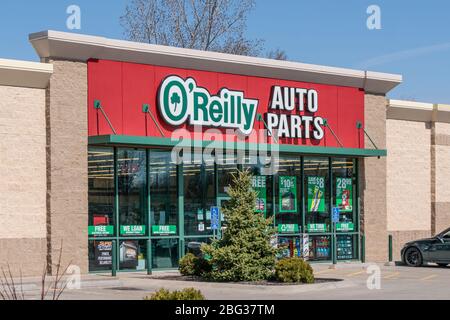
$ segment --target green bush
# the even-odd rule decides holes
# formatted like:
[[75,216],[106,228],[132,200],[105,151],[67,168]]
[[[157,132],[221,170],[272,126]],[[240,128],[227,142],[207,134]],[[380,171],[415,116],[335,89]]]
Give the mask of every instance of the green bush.
[[205,258],[201,257],[197,257],[197,258],[195,261],[195,274],[198,276],[203,276],[206,274],[210,273],[212,269],[211,262]]
[[205,259],[201,257],[198,257],[191,253],[189,253],[181,259],[180,258],[179,265],[179,269],[180,273],[184,276],[203,276],[205,273],[209,273],[211,270],[211,264]]
[[144,298],[144,300],[205,300],[205,298],[201,291],[197,290],[193,288],[186,288],[180,291],[175,291],[171,292],[171,291],[165,289],[161,289],[149,296]]
[[184,276],[192,276],[196,275],[196,271],[197,257],[191,253],[189,253],[181,259],[180,258],[179,265],[179,269],[180,273]]
[[203,245],[201,250],[204,256],[210,257],[211,271],[204,274],[203,276],[212,281],[254,281],[267,280],[272,275],[276,260],[275,256],[276,250],[271,246],[270,241],[275,232],[272,218],[266,219],[263,214],[255,213],[255,205],[257,198],[257,194],[252,188],[252,175],[247,171],[237,173],[233,178],[233,182],[228,191],[230,198],[226,206],[223,210],[224,217],[227,222],[227,227],[221,239],[214,241],[209,245]]
[[275,280],[286,283],[314,283],[315,279],[314,278],[313,270],[309,263],[306,262],[302,259],[296,257],[294,258],[288,258],[280,260],[276,263],[275,268]]

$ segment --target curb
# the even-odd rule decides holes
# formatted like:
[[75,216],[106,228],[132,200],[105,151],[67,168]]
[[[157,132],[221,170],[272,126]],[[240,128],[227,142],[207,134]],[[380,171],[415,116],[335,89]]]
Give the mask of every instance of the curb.
[[[123,287],[123,281],[112,279],[114,280],[81,280],[80,289],[99,288],[100,289],[104,288]],[[16,284],[15,287],[16,291],[19,292],[23,291],[25,293],[41,291],[41,283],[26,283],[21,286]],[[62,282],[58,287],[60,288],[66,282]],[[50,284],[48,282],[47,286]]]
[[281,289],[285,292],[292,293],[300,293],[314,291],[328,290],[354,287],[358,285],[350,280],[335,281],[331,282],[314,284],[290,285],[258,285],[234,283],[206,283],[190,281],[185,281],[149,279],[148,285],[154,287],[160,287],[176,289],[187,287],[194,287],[198,289],[218,290],[229,289],[235,289],[240,291],[238,292],[249,291],[253,292],[256,290],[267,292],[277,291]]

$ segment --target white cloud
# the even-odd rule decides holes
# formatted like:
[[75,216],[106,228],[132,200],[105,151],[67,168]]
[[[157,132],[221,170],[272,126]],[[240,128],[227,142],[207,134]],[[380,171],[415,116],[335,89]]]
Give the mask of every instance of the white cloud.
[[421,47],[400,51],[372,58],[359,63],[355,67],[361,69],[373,68],[372,67],[403,60],[431,54],[436,52],[448,50],[450,49],[450,43],[443,43],[441,44]]

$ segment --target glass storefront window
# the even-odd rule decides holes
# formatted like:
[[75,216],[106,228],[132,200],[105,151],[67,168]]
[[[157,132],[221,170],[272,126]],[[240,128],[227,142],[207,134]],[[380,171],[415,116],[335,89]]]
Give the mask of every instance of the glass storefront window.
[[253,183],[253,187],[258,194],[257,202],[255,205],[256,212],[264,213],[266,217],[273,217],[273,174],[272,176],[273,171],[271,165],[272,160],[270,157],[264,158],[253,156],[246,156],[244,159],[243,170],[247,170],[253,175],[254,179]]
[[358,259],[358,249],[359,251],[358,242],[358,235],[337,235],[336,241],[337,259],[338,260],[349,260]]
[[120,241],[118,254],[119,260],[119,266],[120,270],[128,270],[141,271],[146,270],[146,246],[147,248],[146,240],[127,240],[123,241]]
[[184,218],[185,222],[184,229],[186,235],[205,235],[212,234],[211,225],[211,207],[216,205],[215,181],[215,177],[214,173],[215,169],[214,160],[203,161],[200,155],[195,156],[197,157],[192,157],[192,162],[184,164],[183,174],[184,176]]
[[178,209],[177,166],[171,159],[171,151],[155,151],[151,150],[150,155],[150,192],[152,235],[158,236],[161,235],[178,235]]
[[[355,158],[303,157],[284,154],[276,158],[276,169],[271,161],[264,161],[255,156],[243,155],[243,161],[237,162],[237,156],[227,158],[228,162],[202,159],[200,154],[192,155],[192,161],[178,166],[171,158],[171,151],[152,149],[89,147],[88,154],[89,202],[89,271],[110,271],[112,264],[112,241],[117,240],[117,254],[119,270],[145,270],[147,241],[151,239],[152,247],[153,268],[177,268],[180,252],[199,254],[201,244],[210,242],[213,233],[211,229],[211,206],[224,207],[229,199],[226,188],[232,183],[232,174],[237,173],[238,169],[249,170],[254,177],[253,186],[259,195],[254,210],[270,216],[275,215],[274,224],[277,228],[277,238],[282,257],[296,257],[306,253],[311,261],[332,260],[331,246],[332,238],[330,207],[340,207],[340,221],[336,225],[337,260],[353,260],[359,257],[358,213],[356,199],[357,175]],[[184,232],[179,224],[180,212],[184,212]],[[115,208],[115,185],[118,189],[118,209]],[[183,178],[183,188],[179,191],[178,182]],[[184,209],[179,207],[179,200],[184,200]],[[117,210],[119,214],[119,225],[115,222]],[[180,247],[180,238],[184,236],[183,248]],[[226,222],[222,218],[222,227],[226,227]],[[183,177],[179,177],[179,172],[183,172]]]
[[336,232],[350,232],[357,231],[356,221],[355,198],[355,188],[356,190],[355,180],[354,161],[350,158],[344,158],[340,159],[333,159],[332,168],[333,174],[334,201],[333,206],[340,208],[340,220],[336,227]]
[[106,148],[90,147],[88,151],[88,192],[89,232],[89,237],[99,236],[103,237],[108,236],[114,236],[115,232],[114,223],[115,225],[114,212],[114,153],[113,148]]
[[119,210],[120,228],[120,232],[121,236],[140,235],[146,235],[147,216],[147,209],[148,194],[147,189],[147,159],[145,150],[129,149],[119,149],[117,157],[118,177]]
[[311,236],[310,234],[309,239],[309,260],[316,261],[327,260],[331,260],[331,237],[329,236]]
[[236,175],[238,171],[237,157],[229,155],[222,155],[217,157],[217,172],[218,178],[217,176],[218,186],[218,194],[221,196],[228,196],[228,187],[232,184],[233,180],[233,175]]
[[107,271],[112,269],[112,254],[113,240],[103,240],[99,241],[95,240],[93,241],[89,241],[88,245],[89,249],[89,269],[91,272],[102,271]]
[[206,244],[212,243],[211,242],[211,238],[186,238],[185,241],[185,254],[191,253],[199,257],[202,253],[201,252],[201,245],[205,243]]
[[306,231],[309,233],[322,233],[331,231],[331,223],[329,206],[330,202],[329,168],[329,158],[304,158],[304,184],[305,196],[306,214],[305,218],[306,226]]
[[301,205],[301,161],[300,157],[279,157],[278,173],[274,176],[275,182],[275,210],[276,214],[275,218],[275,222],[279,233],[300,233],[302,224]]
[[298,236],[296,237],[285,237],[279,236],[278,239],[278,247],[280,251],[278,258],[303,257],[302,256],[302,238]]
[[163,239],[152,240],[152,268],[156,269],[159,268],[177,268],[179,261],[179,256],[178,239],[169,238]]
[[249,170],[251,174],[256,175],[267,176],[272,175],[277,167],[275,164],[278,160],[278,158],[273,158],[269,155],[265,156],[246,155],[243,160],[243,164],[242,166],[244,170]]

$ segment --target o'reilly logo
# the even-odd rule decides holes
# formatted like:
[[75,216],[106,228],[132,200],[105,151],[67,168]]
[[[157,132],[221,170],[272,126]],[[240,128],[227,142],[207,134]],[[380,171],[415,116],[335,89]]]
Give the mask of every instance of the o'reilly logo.
[[239,129],[242,133],[247,135],[251,133],[255,122],[258,104],[258,100],[245,98],[243,92],[230,90],[225,88],[220,91],[218,95],[211,95],[205,88],[199,87],[193,78],[188,78],[185,80],[177,76],[170,76],[162,82],[159,92],[159,107],[161,114],[166,122],[174,126],[178,126],[189,120],[190,125],[197,125]]

